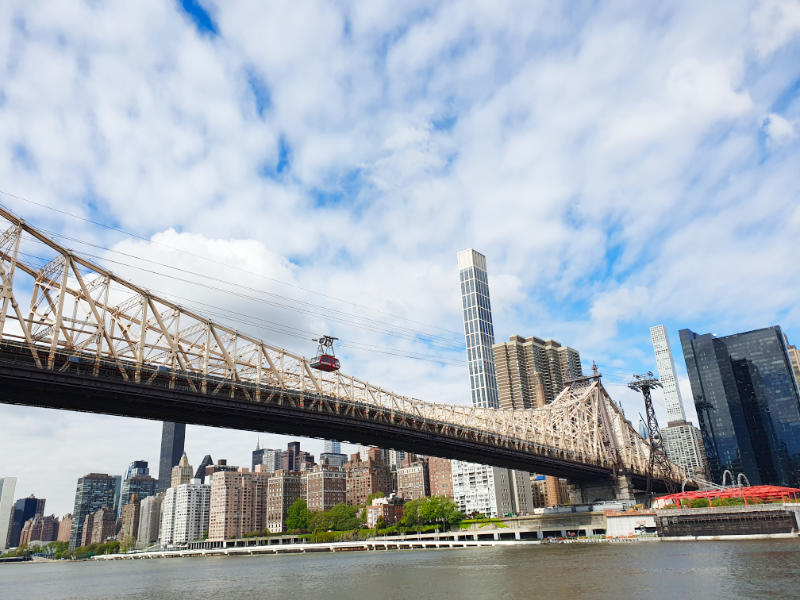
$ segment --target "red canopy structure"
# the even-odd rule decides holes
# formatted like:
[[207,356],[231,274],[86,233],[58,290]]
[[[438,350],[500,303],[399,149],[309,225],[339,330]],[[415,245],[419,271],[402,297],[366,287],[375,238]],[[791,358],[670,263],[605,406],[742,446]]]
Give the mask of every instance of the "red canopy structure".
[[769,485],[760,485],[762,486],[735,487],[678,493],[660,497],[655,500],[656,507],[662,508],[667,505],[674,504],[680,507],[683,500],[708,499],[710,506],[713,500],[720,499],[724,505],[724,499],[742,498],[745,504],[782,501],[787,502],[800,502],[800,489]]

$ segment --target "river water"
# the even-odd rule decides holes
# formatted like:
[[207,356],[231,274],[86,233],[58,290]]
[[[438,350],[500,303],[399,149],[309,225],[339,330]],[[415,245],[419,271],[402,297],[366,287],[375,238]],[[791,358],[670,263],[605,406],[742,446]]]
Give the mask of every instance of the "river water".
[[454,599],[583,598],[640,598],[673,600],[692,597],[701,600],[748,598],[800,599],[800,540],[773,540],[769,541],[529,545],[459,549],[264,556],[8,564],[0,565],[0,599],[5,600],[119,599],[126,600],[233,598],[240,600],[272,598],[280,599],[415,600],[430,598]]

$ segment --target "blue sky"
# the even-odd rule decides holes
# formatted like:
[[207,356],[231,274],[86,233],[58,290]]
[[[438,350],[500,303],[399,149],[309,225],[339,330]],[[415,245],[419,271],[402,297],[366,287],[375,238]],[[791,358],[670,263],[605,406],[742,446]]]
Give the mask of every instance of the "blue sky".
[[[683,327],[725,334],[779,323],[794,342],[800,338],[797,245],[800,229],[800,7],[797,2],[677,2],[655,8],[629,3],[531,6],[530,2],[270,3],[153,0],[133,3],[4,2],[0,14],[0,203],[136,282],[186,302],[203,302],[213,318],[232,319],[231,311],[252,316],[258,325],[232,324],[299,353],[311,354],[313,334],[337,334],[346,371],[422,399],[468,402],[455,252],[471,246],[487,255],[497,340],[516,334],[551,337],[579,349],[586,367],[596,360],[609,387],[632,415],[642,409],[624,385],[631,373],[655,368],[648,327],[661,322],[669,329],[684,389],[687,383],[676,332]],[[52,497],[53,511],[66,513],[75,477],[91,470],[123,471],[130,459],[156,460],[158,424],[0,406],[0,417],[13,433],[0,439],[1,472],[21,477],[19,493]],[[256,435],[193,427],[187,448],[194,464],[207,452],[245,465]],[[142,259],[173,265],[259,291],[231,294],[158,275]],[[14,450],[32,439],[41,445],[43,460],[34,464]],[[59,437],[91,440],[60,452]],[[266,443],[283,445],[285,440],[264,435]]]

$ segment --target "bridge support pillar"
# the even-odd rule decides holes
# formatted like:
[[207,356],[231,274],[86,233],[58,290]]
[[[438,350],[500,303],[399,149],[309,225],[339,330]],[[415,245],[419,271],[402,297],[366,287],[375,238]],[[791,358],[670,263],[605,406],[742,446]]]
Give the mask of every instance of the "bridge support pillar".
[[625,474],[619,474],[615,485],[616,499],[621,500],[634,500],[633,486],[629,475]]
[[570,486],[570,499],[573,504],[588,504],[599,501],[614,500],[634,500],[633,490],[630,479],[627,475],[622,474],[617,477],[616,481],[596,482],[575,484]]

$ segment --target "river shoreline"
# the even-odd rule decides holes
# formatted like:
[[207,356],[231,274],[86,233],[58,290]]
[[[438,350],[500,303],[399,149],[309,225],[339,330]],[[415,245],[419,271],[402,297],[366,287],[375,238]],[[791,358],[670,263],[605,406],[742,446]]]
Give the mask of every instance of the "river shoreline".
[[443,540],[383,540],[375,539],[362,541],[322,543],[288,544],[284,545],[220,548],[189,550],[173,550],[93,556],[91,560],[130,560],[218,556],[241,556],[295,554],[310,554],[323,552],[381,552],[395,550],[433,550],[509,546],[534,546],[560,544],[613,544],[675,542],[721,542],[740,541],[800,539],[799,534],[753,534],[749,535],[715,536],[685,536],[670,538],[662,538],[654,536],[641,536],[621,538],[607,538],[597,537],[589,538],[530,540],[465,540],[461,541]]
[[322,543],[300,543],[269,546],[163,550],[120,554],[97,555],[89,558],[73,560],[61,560],[39,557],[11,562],[7,564],[23,564],[62,563],[96,561],[141,560],[230,556],[287,555],[352,552],[378,552],[410,550],[439,550],[496,547],[540,546],[572,544],[632,544],[666,542],[725,542],[800,539],[800,534],[781,533],[719,536],[688,536],[672,537],[640,536],[613,538],[602,537],[531,540],[477,540],[393,539],[372,539],[361,541]]

